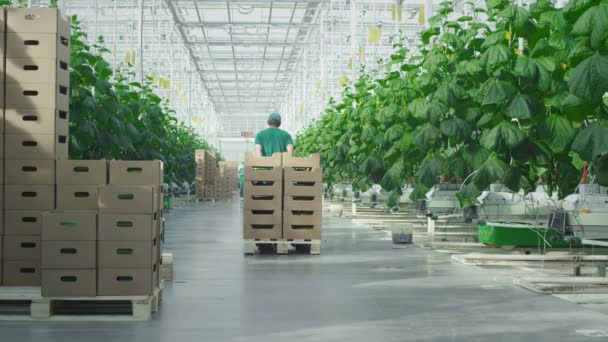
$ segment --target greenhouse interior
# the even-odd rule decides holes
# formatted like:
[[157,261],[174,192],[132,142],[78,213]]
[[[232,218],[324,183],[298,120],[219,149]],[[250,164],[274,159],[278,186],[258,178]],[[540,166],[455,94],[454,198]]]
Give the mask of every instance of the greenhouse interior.
[[0,333],[6,341],[277,341],[547,341],[608,341],[608,0],[0,0],[1,87],[0,154]]

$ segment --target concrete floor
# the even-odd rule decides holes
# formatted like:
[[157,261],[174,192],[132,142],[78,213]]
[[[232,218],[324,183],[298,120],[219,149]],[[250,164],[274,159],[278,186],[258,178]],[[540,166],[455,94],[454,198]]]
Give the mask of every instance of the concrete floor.
[[354,224],[348,219],[326,218],[321,256],[292,255],[286,256],[242,256],[240,203],[226,204],[187,205],[174,210],[167,220],[166,248],[175,254],[175,281],[166,284],[165,299],[160,313],[150,322],[128,323],[0,322],[0,341],[59,341],[63,342],[156,341],[188,342],[193,341],[366,341],[388,342],[393,341],[571,341],[608,340],[607,316],[599,311],[567,302],[551,296],[537,295],[512,285],[509,272],[465,266],[451,261],[447,255],[412,247],[394,250],[386,233]]

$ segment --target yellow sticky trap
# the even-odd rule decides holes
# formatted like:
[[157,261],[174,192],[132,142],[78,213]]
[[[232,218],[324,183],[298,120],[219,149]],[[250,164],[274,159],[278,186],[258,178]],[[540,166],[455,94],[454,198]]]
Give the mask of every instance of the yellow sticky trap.
[[362,46],[359,50],[359,61],[363,61],[365,56],[365,50]]
[[126,50],[125,57],[125,64],[130,64],[131,62],[131,54],[130,50]]
[[425,9],[423,5],[422,4],[419,8],[419,11],[418,22],[420,25],[424,25],[426,21],[425,16]]
[[403,5],[401,4],[392,4],[391,13],[392,11],[392,20],[395,21],[402,21],[403,7]]
[[368,30],[368,43],[372,44],[376,44],[380,43],[382,31],[380,27],[369,27]]
[[567,64],[563,63],[562,62],[561,66],[563,70],[566,70],[568,66]]
[[511,36],[511,32],[506,32],[505,37],[506,40],[511,40],[512,34]]
[[339,85],[343,87],[345,87],[348,83],[348,77],[345,75],[341,75],[339,79]]
[[351,58],[349,58],[348,63],[348,69],[351,70],[352,70],[353,66],[353,59]]
[[515,55],[520,55],[521,51],[519,49],[515,48],[514,51]]

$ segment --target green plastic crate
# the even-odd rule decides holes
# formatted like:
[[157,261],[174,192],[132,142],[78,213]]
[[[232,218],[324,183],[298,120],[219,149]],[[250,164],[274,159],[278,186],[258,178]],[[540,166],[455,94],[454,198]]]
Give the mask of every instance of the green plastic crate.
[[562,235],[555,230],[528,224],[514,223],[507,223],[487,222],[478,225],[478,238],[480,243],[495,246],[535,247],[539,246],[554,247],[570,247],[570,242],[564,239]]

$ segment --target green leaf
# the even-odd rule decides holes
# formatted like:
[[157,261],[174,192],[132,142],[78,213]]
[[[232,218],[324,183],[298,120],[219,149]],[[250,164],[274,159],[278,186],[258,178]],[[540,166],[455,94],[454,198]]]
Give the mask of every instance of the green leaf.
[[403,135],[403,128],[401,125],[397,124],[392,126],[385,132],[385,136],[384,140],[390,143],[394,142],[396,140],[400,139]]
[[376,128],[371,125],[367,124],[364,128],[361,137],[362,141],[367,142],[368,142],[374,139],[376,135],[377,131]]
[[399,188],[403,185],[404,180],[403,175],[404,169],[403,162],[394,163],[381,180],[380,184],[384,189],[388,191]]
[[488,159],[491,153],[487,150],[479,145],[475,144],[470,144],[464,148],[463,153],[463,158],[466,162],[469,167],[473,169],[479,169],[484,162]]
[[486,66],[486,72],[491,75],[497,68],[504,65],[509,62],[512,55],[512,53],[509,48],[501,44],[499,44],[491,47],[482,54],[481,60],[482,64]]
[[427,104],[425,109],[426,117],[426,118],[429,122],[434,123],[438,122],[440,118],[448,112],[448,108],[443,104],[438,102],[432,102],[428,104]]
[[578,97],[595,103],[600,102],[604,94],[608,89],[608,54],[604,54],[596,53],[575,67],[568,80],[568,85],[571,92]]
[[414,144],[421,150],[424,152],[427,152],[433,149],[437,144],[440,138],[440,131],[436,127],[428,123],[418,128],[414,133],[413,138]]
[[487,35],[483,44],[482,43],[482,48],[488,48],[497,44],[501,42],[506,41],[506,37],[507,31],[502,30],[500,31],[494,32]]
[[436,36],[440,34],[440,30],[439,27],[432,27],[428,29],[423,31],[421,34],[421,38],[423,43],[425,44],[429,44],[430,42],[431,37]]
[[517,167],[511,165],[507,171],[501,181],[507,188],[514,192],[518,192],[521,188],[521,183],[522,175],[521,170]]
[[554,153],[561,153],[570,145],[576,135],[576,131],[568,119],[558,116],[553,115],[548,117],[538,125],[538,134],[540,141],[546,143]]
[[461,208],[467,207],[476,203],[476,199],[483,193],[475,185],[475,184],[471,182],[462,186],[461,190],[455,195],[457,199]]
[[602,2],[598,7],[594,20],[590,38],[591,45],[594,49],[599,50],[604,47],[605,41],[608,36],[608,3]]
[[426,194],[429,190],[429,188],[425,186],[421,183],[417,182],[415,186],[414,190],[410,195],[410,199],[415,202],[416,201],[420,200],[425,199]]
[[518,55],[515,66],[514,73],[517,76],[522,77],[533,80],[537,78],[539,72],[537,65],[534,60],[524,55]]
[[594,122],[580,132],[577,135],[572,145],[572,151],[579,154],[583,160],[590,162],[594,160],[598,156],[604,153],[608,152],[608,126],[604,123]]
[[483,163],[476,174],[473,177],[473,182],[478,189],[482,190],[487,188],[491,184],[497,181],[502,180],[506,173],[509,168],[508,164],[501,160],[495,155],[493,155]]
[[533,117],[535,112],[535,105],[531,97],[525,94],[519,93],[515,95],[506,110],[507,115],[512,118],[523,119],[529,119]]
[[542,22],[546,22],[550,24],[556,29],[560,31],[564,30],[566,28],[567,24],[567,23],[562,14],[561,11],[557,10],[550,10],[542,13],[540,17],[540,21]]
[[452,82],[452,83],[443,83],[435,93],[435,95],[440,101],[449,106],[455,106],[459,104],[461,100],[467,97],[468,95],[465,89],[461,86],[457,84]]
[[468,139],[471,135],[472,127],[465,121],[457,117],[452,117],[440,123],[440,129],[443,134],[450,138],[454,138],[458,142],[462,142]]
[[498,81],[490,80],[486,85],[484,89],[484,96],[482,101],[482,105],[488,105],[499,104],[504,103],[508,101],[512,98],[516,91],[515,87],[511,83],[503,81]]
[[[558,197],[561,199],[565,198],[568,195],[574,193],[581,180],[582,176],[582,172],[580,170],[573,166],[571,162],[559,162],[557,169],[557,175]],[[596,180],[598,178],[596,172]]]
[[525,134],[516,126],[507,122],[502,122],[491,130],[484,133],[481,139],[481,145],[486,148],[498,152],[502,152],[514,149],[524,142],[526,138]]
[[436,155],[431,158],[425,161],[420,168],[416,175],[418,180],[424,185],[429,188],[437,183],[437,177],[444,175],[447,164],[445,159],[440,155]]
[[414,117],[418,119],[425,120],[427,119],[426,108],[427,105],[425,100],[422,98],[417,98],[410,102],[408,106],[408,110]]
[[594,173],[596,182],[604,187],[608,187],[608,154],[604,154],[596,159],[593,166],[595,167],[593,169]]

